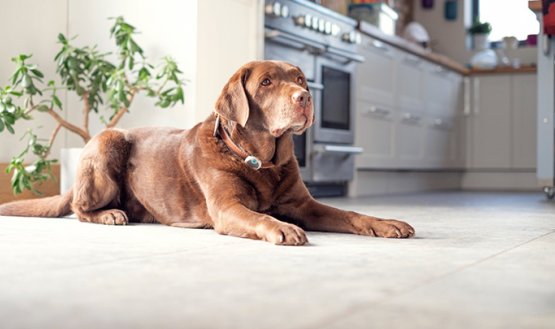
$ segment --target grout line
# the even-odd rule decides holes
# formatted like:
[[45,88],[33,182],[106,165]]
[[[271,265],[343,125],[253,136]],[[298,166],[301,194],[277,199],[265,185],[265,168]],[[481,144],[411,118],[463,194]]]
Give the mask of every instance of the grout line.
[[325,327],[330,324],[337,322],[340,320],[353,315],[369,307],[384,304],[390,300],[407,294],[421,287],[434,283],[454,274],[458,273],[501,255],[516,249],[522,246],[555,233],[555,229],[548,232],[516,245],[500,251],[484,258],[442,274],[422,281],[414,284],[405,289],[400,290],[398,293],[393,292],[392,294],[388,295],[383,298],[376,301],[371,301],[354,306],[348,310],[335,314],[310,326],[301,327],[307,329],[313,329]]

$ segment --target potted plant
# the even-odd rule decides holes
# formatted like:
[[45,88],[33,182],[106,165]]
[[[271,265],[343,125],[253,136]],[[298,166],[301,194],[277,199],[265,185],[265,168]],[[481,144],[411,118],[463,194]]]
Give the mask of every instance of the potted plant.
[[492,28],[490,23],[486,22],[475,21],[473,25],[468,29],[468,33],[473,36],[474,44],[475,49],[480,50],[488,48],[489,46],[488,38]]
[[[22,136],[28,140],[27,146],[12,158],[6,172],[12,174],[11,186],[14,193],[20,193],[26,189],[36,191],[35,184],[53,178],[51,167],[57,160],[51,158],[51,148],[60,130],[64,128],[78,135],[85,143],[90,140],[89,117],[92,111],[98,115],[105,128],[115,127],[123,116],[127,113],[136,96],[141,93],[156,99],[156,106],[162,108],[172,107],[179,102],[184,103],[184,97],[182,73],[173,59],[165,57],[162,63],[156,67],[149,63],[141,48],[134,39],[136,28],[128,23],[121,17],[116,17],[109,36],[115,41],[117,60],[113,61],[108,60],[110,53],[102,53],[94,46],[77,47],[72,44],[73,39],[69,39],[62,34],[57,35],[61,48],[54,58],[59,79],[59,84],[52,79],[45,82],[43,73],[37,66],[31,63],[31,55],[22,54],[12,59],[16,68],[9,85],[0,89],[0,133],[4,131],[14,134],[17,123],[24,120],[32,120],[34,114],[40,112],[48,114],[57,124],[48,139],[39,138],[33,130],[27,130]],[[64,110],[78,110],[65,108],[58,95],[61,90],[76,93],[83,102],[81,126],[65,119],[61,114]],[[29,165],[25,164],[26,157],[35,155],[35,160]]]

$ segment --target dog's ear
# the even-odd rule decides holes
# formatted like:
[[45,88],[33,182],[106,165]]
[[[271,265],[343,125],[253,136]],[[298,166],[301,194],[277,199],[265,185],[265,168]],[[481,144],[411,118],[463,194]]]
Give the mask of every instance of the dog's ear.
[[232,76],[224,87],[216,103],[215,108],[216,113],[228,120],[234,121],[243,127],[244,127],[248,119],[250,110],[249,108],[249,104],[245,88],[246,81],[250,72],[247,68],[244,67],[240,69]]

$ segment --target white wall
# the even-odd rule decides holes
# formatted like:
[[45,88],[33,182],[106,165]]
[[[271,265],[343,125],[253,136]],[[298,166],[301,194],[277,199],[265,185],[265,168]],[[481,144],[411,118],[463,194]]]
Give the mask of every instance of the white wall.
[[[435,5],[433,9],[423,9],[420,0],[414,0],[414,20],[422,24],[427,30],[431,37],[433,50],[446,55],[454,59],[463,64],[469,63],[472,55],[474,52],[466,47],[466,27],[470,25],[471,19],[471,0],[458,1],[459,6],[457,20],[455,21],[448,21],[444,19],[444,1],[435,1]],[[537,59],[536,56],[537,52],[535,47],[512,50],[507,55],[512,58],[519,57],[523,64],[536,63]]]
[[263,0],[231,0],[209,1],[199,1],[198,47],[197,51],[198,87],[198,106],[196,120],[200,121],[205,119],[213,110],[214,104],[222,88],[232,74],[244,63],[257,59],[263,59]]
[[[123,117],[118,126],[126,128],[148,125],[172,126],[184,128],[191,127],[194,121],[196,73],[197,13],[197,1],[163,0],[120,0],[116,1],[106,0],[85,1],[79,0],[69,0],[68,19],[68,26],[69,36],[78,35],[77,43],[81,45],[98,44],[100,51],[110,51],[115,49],[114,42],[109,36],[109,30],[113,23],[108,17],[124,16],[125,20],[136,27],[140,33],[136,37],[138,43],[143,46],[144,52],[151,63],[160,63],[160,58],[170,54],[177,62],[184,74],[185,79],[190,80],[185,87],[186,102],[184,106],[180,104],[170,109],[160,109],[154,107],[155,100],[141,95],[134,100],[129,113]],[[75,97],[70,97],[67,102],[71,111],[68,118],[73,122],[81,122],[81,101]],[[103,127],[96,118],[91,117],[91,134],[98,133]],[[67,146],[81,146],[82,142],[72,134],[68,134]]]
[[[58,32],[66,32],[67,24],[67,0],[51,0],[47,1],[27,0],[10,1],[6,0],[0,0],[0,27],[2,31],[2,46],[0,46],[0,87],[7,86],[10,77],[14,71],[16,65],[9,60],[20,53],[33,54],[32,61],[39,65],[46,77],[54,77],[55,69],[53,59],[58,49],[56,42]],[[21,136],[27,129],[43,126],[35,131],[47,139],[56,125],[46,114],[40,113],[35,115],[38,120],[18,124],[16,134],[11,136],[6,130],[0,134],[0,162],[8,162],[15,153],[19,153],[24,147],[24,141],[20,141]],[[61,138],[55,143],[54,151],[56,155],[62,143]]]
[[[35,62],[39,64],[47,78],[54,77],[55,69],[53,58],[59,48],[56,37],[59,32],[78,37],[75,43],[79,45],[97,44],[100,50],[111,51],[115,49],[109,37],[109,28],[113,22],[106,18],[122,15],[141,32],[136,38],[150,60],[155,62],[167,53],[176,59],[188,81],[185,90],[185,105],[179,105],[172,109],[154,109],[153,101],[143,96],[136,98],[128,114],[124,116],[119,126],[125,128],[148,125],[165,125],[187,128],[204,119],[212,110],[217,96],[230,75],[243,63],[261,58],[263,34],[262,10],[263,0],[96,0],[92,1],[74,0],[0,0],[0,30],[5,31],[0,49],[0,86],[6,85],[13,68],[10,58],[20,53],[33,53]],[[7,162],[23,145],[18,139],[27,127],[43,126],[41,135],[48,138],[55,124],[48,115],[41,114],[27,126],[18,125],[15,137],[5,133],[0,134],[0,162]],[[81,124],[81,103],[74,95],[61,99],[70,111],[63,115],[73,122]],[[61,147],[83,146],[80,137],[65,132],[60,134],[52,153],[57,158]],[[96,133],[103,128],[95,116],[91,115],[91,133]]]

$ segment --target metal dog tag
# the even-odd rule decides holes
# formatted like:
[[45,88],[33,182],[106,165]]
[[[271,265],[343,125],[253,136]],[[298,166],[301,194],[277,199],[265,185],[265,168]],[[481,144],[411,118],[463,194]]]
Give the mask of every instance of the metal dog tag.
[[246,157],[244,161],[247,165],[256,170],[260,169],[262,165],[261,161],[257,158],[251,155],[250,155]]

